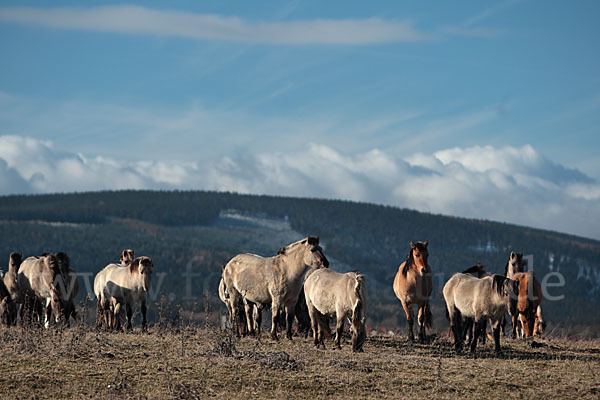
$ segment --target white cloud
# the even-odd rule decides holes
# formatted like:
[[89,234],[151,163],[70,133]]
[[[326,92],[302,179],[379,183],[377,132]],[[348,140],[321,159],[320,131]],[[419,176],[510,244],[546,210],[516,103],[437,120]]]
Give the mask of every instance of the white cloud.
[[14,136],[0,136],[0,194],[62,192],[90,190],[137,188],[158,189],[201,189],[277,195],[345,199],[413,208],[424,211],[467,217],[502,221],[572,233],[600,239],[600,227],[594,222],[600,220],[600,184],[583,174],[550,161],[530,146],[496,148],[491,146],[447,149],[431,154],[417,154],[405,159],[396,158],[392,154],[377,149],[354,155],[344,154],[328,146],[310,143],[300,150],[276,153],[268,152],[193,162],[181,161],[120,160],[103,156],[87,157],[83,155],[59,151],[49,142]]
[[235,16],[230,17],[165,10],[157,10],[136,6],[105,6],[85,8],[0,8],[0,20],[57,28],[148,35],[173,36],[205,40],[218,40],[253,43],[280,44],[339,44],[343,45],[397,42],[414,42],[428,39],[428,35],[417,30],[408,22],[386,20],[379,18],[337,20],[328,19],[276,22],[250,22]]

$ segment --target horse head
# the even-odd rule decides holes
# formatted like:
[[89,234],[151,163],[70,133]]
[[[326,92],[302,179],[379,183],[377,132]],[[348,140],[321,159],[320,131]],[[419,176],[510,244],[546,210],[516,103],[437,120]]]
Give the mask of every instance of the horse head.
[[516,253],[512,250],[511,252],[505,268],[505,277],[511,278],[515,274],[520,272],[524,272],[524,268],[527,264],[527,261],[523,259],[523,253]]
[[9,259],[9,270],[12,266],[12,268],[16,268],[18,271],[18,269],[22,262],[22,255],[23,254],[14,252],[10,254]]
[[132,262],[134,258],[134,250],[130,249],[124,249],[121,254],[120,259],[120,263],[123,265],[130,265]]
[[322,248],[319,245],[319,236],[315,237],[309,236],[309,237],[300,242],[305,246],[305,248],[303,257],[305,265],[315,269],[324,268],[328,268],[329,263],[326,257],[324,256]]
[[134,259],[130,266],[130,270],[133,274],[137,274],[138,278],[141,280],[142,288],[147,292],[149,291],[151,284],[151,276],[153,268],[153,263],[151,258],[146,256],[142,256]]
[[428,262],[428,239],[427,241],[414,243],[412,242],[410,243],[411,249],[412,263],[417,269],[420,275],[424,275],[427,271],[429,267]]

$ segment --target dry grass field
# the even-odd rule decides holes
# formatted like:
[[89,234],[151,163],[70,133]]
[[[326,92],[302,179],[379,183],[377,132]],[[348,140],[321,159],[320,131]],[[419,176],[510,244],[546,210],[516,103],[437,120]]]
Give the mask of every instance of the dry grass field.
[[265,335],[259,340],[252,338],[238,338],[212,327],[155,328],[144,334],[138,328],[130,333],[109,333],[92,329],[89,325],[81,324],[67,329],[22,327],[0,328],[0,398],[12,399],[21,398],[93,398],[174,399],[219,398],[227,399],[366,398],[380,399],[385,398],[600,398],[600,341],[573,341],[545,338],[535,347],[523,340],[504,340],[504,354],[498,358],[493,352],[491,343],[484,344],[477,356],[454,353],[450,339],[445,336],[433,338],[428,345],[410,344],[405,338],[383,337],[369,338],[362,353],[353,354],[348,343],[340,350],[315,350],[310,339],[298,338],[274,342]]

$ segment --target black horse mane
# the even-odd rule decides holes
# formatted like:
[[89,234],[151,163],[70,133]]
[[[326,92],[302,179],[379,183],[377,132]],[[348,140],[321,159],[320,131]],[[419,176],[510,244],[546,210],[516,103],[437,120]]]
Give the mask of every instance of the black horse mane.
[[494,276],[493,274],[492,288],[496,290],[499,296],[503,296],[503,285],[505,281],[507,278],[504,276],[495,274]]
[[413,256],[412,258],[413,249],[411,248],[406,258],[404,267],[402,271],[402,273],[405,277],[406,276],[410,268],[413,264]]
[[467,274],[476,275],[478,276],[484,272],[485,272],[484,266],[483,264],[479,262],[474,266],[462,271],[463,274]]

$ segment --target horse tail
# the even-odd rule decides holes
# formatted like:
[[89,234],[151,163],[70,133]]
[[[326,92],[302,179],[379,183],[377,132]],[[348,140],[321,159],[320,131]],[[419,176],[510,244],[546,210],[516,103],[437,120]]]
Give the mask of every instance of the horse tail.
[[352,320],[352,327],[355,332],[352,341],[352,347],[353,351],[362,351],[363,344],[366,340],[365,319],[365,299],[362,294],[362,288],[364,284],[364,277],[361,273],[356,273],[354,290],[356,298],[356,301],[353,307]]
[[[433,325],[433,321],[432,314],[431,312],[429,303],[427,303],[427,305],[425,307],[425,324],[426,328],[431,329],[432,329]],[[446,308],[446,314],[449,320],[449,317],[447,307]]]
[[356,298],[356,301],[353,308],[353,323],[356,319],[357,323],[359,320],[356,318],[361,318],[364,300],[362,297],[361,292],[362,287],[364,284],[364,277],[361,273],[356,273],[355,280],[355,285],[354,290]]

